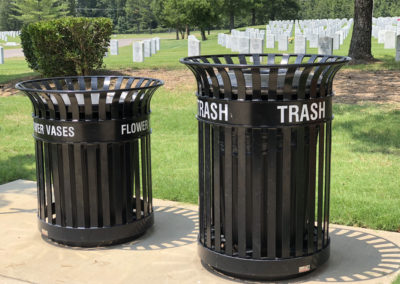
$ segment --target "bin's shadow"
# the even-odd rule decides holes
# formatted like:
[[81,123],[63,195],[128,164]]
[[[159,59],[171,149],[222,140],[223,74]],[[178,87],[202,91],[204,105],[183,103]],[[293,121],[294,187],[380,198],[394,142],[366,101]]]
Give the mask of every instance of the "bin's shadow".
[[[274,283],[304,283],[317,281],[321,282],[340,283],[347,282],[366,281],[380,278],[399,271],[400,267],[400,247],[394,243],[381,237],[371,234],[353,230],[335,228],[331,230],[331,252],[329,260],[324,264],[315,270],[301,277],[288,280],[278,281],[274,281]],[[260,281],[256,282],[236,279],[224,275],[203,264],[207,270],[223,278],[240,283],[260,283]]]
[[145,234],[131,242],[118,246],[119,249],[128,250],[157,250],[183,246],[197,241],[198,227],[198,212],[189,209],[166,206],[156,206],[154,214],[155,222],[153,226],[147,230]]

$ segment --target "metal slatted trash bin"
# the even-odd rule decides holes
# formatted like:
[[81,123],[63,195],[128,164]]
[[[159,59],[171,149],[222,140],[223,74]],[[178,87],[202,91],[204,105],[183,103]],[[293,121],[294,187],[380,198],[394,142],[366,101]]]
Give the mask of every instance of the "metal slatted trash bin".
[[78,77],[54,78],[27,81],[16,84],[16,88],[25,92],[33,104],[33,113],[37,176],[39,228],[43,236],[62,244],[85,247],[110,245],[130,240],[145,232],[154,222],[152,200],[151,158],[150,153],[150,100],[156,89],[162,85],[162,81],[150,78],[115,76],[84,76]]
[[312,270],[326,261],[330,254],[329,220],[330,165],[331,159],[332,81],[337,71],[351,59],[346,57],[315,55],[261,54],[216,55],[189,57],[180,60],[194,73],[197,80],[199,156],[199,216],[200,222],[198,251],[202,262],[223,273],[243,278],[258,279],[276,279],[293,277]]

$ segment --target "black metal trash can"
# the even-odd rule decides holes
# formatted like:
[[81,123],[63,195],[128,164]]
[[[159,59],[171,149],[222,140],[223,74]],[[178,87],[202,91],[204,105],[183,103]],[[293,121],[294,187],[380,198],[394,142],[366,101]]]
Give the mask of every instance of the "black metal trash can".
[[84,247],[110,245],[130,240],[145,232],[154,222],[152,202],[152,192],[149,119],[151,96],[164,82],[150,78],[114,76],[91,76],[41,79],[16,83],[16,88],[25,92],[33,104],[34,135],[35,141],[37,175],[39,228],[43,236],[63,244]]
[[[293,277],[312,270],[326,261],[329,256],[329,209],[332,103],[332,82],[336,72],[351,59],[346,57],[315,55],[253,54],[215,55],[182,58],[180,62],[186,64],[194,74],[197,80],[199,148],[199,214],[200,222],[198,251],[202,262],[224,273],[238,277],[254,279],[276,279]],[[262,60],[268,61],[263,65]]]

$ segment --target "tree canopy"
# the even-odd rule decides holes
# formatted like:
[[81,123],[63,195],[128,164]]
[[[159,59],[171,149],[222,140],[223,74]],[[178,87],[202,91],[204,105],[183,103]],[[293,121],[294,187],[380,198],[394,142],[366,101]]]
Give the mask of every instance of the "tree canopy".
[[11,4],[11,9],[15,12],[12,16],[12,18],[16,19],[22,23],[27,24],[43,20],[49,20],[58,18],[64,16],[68,15],[68,8],[67,3],[63,3],[62,1],[54,0],[17,0]]
[[[353,17],[354,9],[354,0],[0,0],[0,30],[19,30],[24,23],[45,19],[56,18],[65,15],[80,17],[106,17],[112,19],[115,33],[123,33],[158,32],[176,30],[178,37],[182,38],[192,29],[200,29],[205,38],[205,30],[215,28],[235,28],[252,25],[265,25],[269,20],[298,19],[349,18]],[[374,16],[400,16],[400,0],[374,0]]]

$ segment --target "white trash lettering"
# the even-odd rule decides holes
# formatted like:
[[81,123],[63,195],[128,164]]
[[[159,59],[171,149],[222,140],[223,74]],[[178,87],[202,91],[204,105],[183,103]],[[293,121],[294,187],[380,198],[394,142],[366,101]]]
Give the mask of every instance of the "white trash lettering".
[[218,103],[213,102],[211,103],[204,101],[198,100],[198,116],[201,118],[209,119],[211,120],[228,121],[228,104]]
[[122,124],[121,127],[121,135],[133,134],[135,133],[147,131],[149,128],[149,124],[148,120],[144,120],[144,121],[129,123],[131,124]]
[[312,121],[319,119],[324,119],[326,115],[325,108],[325,102],[320,102],[318,103],[312,103],[311,105],[303,104],[302,106],[292,105],[285,105],[277,106],[277,108],[280,112],[280,122],[283,123],[288,123],[286,122],[292,123]]

